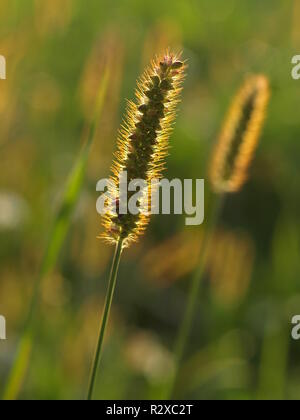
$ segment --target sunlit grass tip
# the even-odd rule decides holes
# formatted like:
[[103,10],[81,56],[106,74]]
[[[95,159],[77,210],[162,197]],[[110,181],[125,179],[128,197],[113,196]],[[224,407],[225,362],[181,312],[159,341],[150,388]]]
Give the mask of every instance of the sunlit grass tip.
[[[138,82],[138,87],[136,91],[136,102],[128,101],[127,114],[119,134],[117,150],[114,156],[106,213],[103,217],[103,223],[105,231],[100,237],[113,244],[117,243],[121,240],[124,247],[128,247],[131,243],[137,241],[138,237],[142,235],[149,221],[149,214],[144,211],[137,215],[127,214],[122,216],[118,210],[121,202],[119,183],[119,174],[123,171],[127,172],[128,183],[136,179],[145,180],[148,187],[143,192],[139,207],[143,207],[145,201],[150,208],[149,192],[152,180],[161,178],[165,163],[165,159],[168,153],[169,138],[171,133],[184,77],[186,65],[181,59],[181,54],[173,54],[168,51],[163,56],[155,58]],[[129,193],[126,201],[130,199]]]
[[261,134],[265,118],[270,95],[269,79],[265,76],[260,74],[248,76],[234,99],[228,114],[226,118],[218,141],[215,147],[210,168],[210,178],[212,186],[215,192],[220,193],[233,193],[239,191],[247,180],[249,168],[258,144],[259,138]]

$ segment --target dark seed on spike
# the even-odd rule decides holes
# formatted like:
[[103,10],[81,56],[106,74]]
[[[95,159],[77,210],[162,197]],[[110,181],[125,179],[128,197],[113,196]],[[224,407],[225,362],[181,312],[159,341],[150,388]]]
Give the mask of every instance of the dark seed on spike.
[[178,69],[182,68],[183,64],[183,62],[179,61],[177,61],[175,62],[171,65],[172,70],[173,69]]

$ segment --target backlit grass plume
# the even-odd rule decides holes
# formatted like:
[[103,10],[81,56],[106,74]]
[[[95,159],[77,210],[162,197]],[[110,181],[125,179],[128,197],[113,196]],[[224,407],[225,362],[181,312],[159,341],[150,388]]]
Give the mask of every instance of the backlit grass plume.
[[175,369],[167,388],[167,397],[170,398],[176,389],[176,382],[180,366],[189,337],[191,333],[194,318],[196,313],[201,284],[205,271],[207,258],[213,247],[213,237],[224,202],[227,194],[238,192],[242,187],[247,179],[249,167],[255,152],[262,129],[270,96],[269,81],[264,75],[254,75],[247,78],[234,99],[225,122],[218,141],[214,150],[210,167],[210,179],[215,198],[210,215],[204,233],[198,266],[194,274],[191,284],[186,309],[176,342],[175,351]]
[[211,183],[216,193],[231,193],[239,191],[247,179],[249,167],[256,149],[262,129],[270,94],[268,79],[263,75],[254,75],[247,78],[234,100],[230,109],[214,152],[210,172]]
[[[161,58],[155,59],[139,81],[136,93],[136,102],[128,102],[127,116],[120,132],[118,143],[118,147],[112,167],[112,172],[109,195],[108,210],[103,219],[104,221],[105,233],[101,236],[110,242],[117,243],[121,238],[124,248],[134,241],[144,232],[149,220],[148,212],[141,212],[137,215],[119,213],[118,208],[120,204],[119,175],[122,171],[127,171],[128,183],[138,178],[146,181],[148,188],[144,190],[144,195],[141,199],[140,207],[143,208],[143,198],[148,200],[151,183],[152,179],[160,179],[168,149],[168,142],[176,112],[176,106],[179,101],[179,97],[184,76],[185,64],[180,60],[180,56],[167,53]],[[126,199],[130,200],[130,193]],[[113,207],[118,211],[112,211]]]
[[[106,194],[106,210],[103,216],[105,233],[100,236],[116,246],[111,272],[95,358],[92,369],[88,395],[88,399],[92,400],[97,371],[101,357],[104,339],[117,279],[119,265],[123,249],[138,238],[144,231],[148,223],[151,204],[151,197],[152,181],[160,179],[165,163],[165,159],[168,152],[168,141],[174,120],[185,69],[185,63],[180,60],[180,56],[167,52],[163,57],[155,59],[139,81],[136,93],[137,103],[128,102],[127,116],[119,135],[118,147],[112,167],[112,175],[110,179],[108,195]],[[139,210],[135,216],[128,211],[128,203],[133,194],[128,192],[127,197],[123,197],[120,186],[120,174],[127,172],[127,186],[133,180],[142,180],[144,185],[139,194]],[[124,203],[126,208],[125,215],[123,211]]]

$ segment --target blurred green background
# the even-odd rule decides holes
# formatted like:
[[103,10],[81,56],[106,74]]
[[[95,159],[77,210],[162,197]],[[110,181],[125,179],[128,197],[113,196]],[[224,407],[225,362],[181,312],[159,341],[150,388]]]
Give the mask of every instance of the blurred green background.
[[[300,52],[300,5],[298,0],[144,0],[0,0],[0,53],[7,59],[7,81],[0,80],[0,312],[7,320],[7,341],[0,341],[0,389],[2,393],[20,339],[50,228],[67,178],[80,150],[85,128],[93,115],[98,86],[108,70],[108,84],[104,104],[89,159],[84,183],[68,234],[57,263],[42,282],[36,319],[36,336],[29,368],[19,397],[26,399],[72,399],[85,397],[113,249],[95,238],[101,232],[101,221],[95,210],[97,196],[96,181],[108,175],[118,130],[126,104],[125,98],[133,98],[136,80],[152,56],[168,47],[181,50],[190,63],[168,162],[167,178],[207,178],[207,167],[213,146],[232,97],[248,73],[264,72],[271,79],[272,95],[267,121],[249,181],[241,193],[227,199],[202,284],[197,316],[176,389],[176,397],[184,399],[298,399],[300,395],[300,343],[291,339],[291,318],[300,313],[300,280],[299,113],[300,83],[291,78],[291,58]],[[155,216],[141,242],[124,253],[96,395],[106,399],[145,399],[159,397],[172,369],[172,350],[185,306],[189,282],[195,266],[205,224],[197,228],[185,227],[184,216]],[[206,182],[207,213],[211,204],[209,182]]]

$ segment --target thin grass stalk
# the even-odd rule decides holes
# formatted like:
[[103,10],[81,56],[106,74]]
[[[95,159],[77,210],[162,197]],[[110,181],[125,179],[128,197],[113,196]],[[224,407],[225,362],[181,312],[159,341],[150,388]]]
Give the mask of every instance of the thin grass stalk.
[[[71,201],[66,200],[59,210],[58,215],[54,223],[49,237],[47,246],[39,272],[35,282],[31,301],[27,318],[24,327],[21,339],[17,351],[14,363],[5,388],[3,400],[12,400],[16,399],[21,389],[27,370],[33,343],[36,333],[35,318],[38,309],[40,290],[44,279],[55,265],[57,260],[69,227],[71,214],[73,211],[75,203],[71,203]],[[90,148],[90,140],[83,149],[82,156],[82,161],[77,165],[70,178],[73,182],[77,183],[77,178],[85,167]],[[70,191],[72,188],[70,182],[66,190]],[[93,134],[90,134],[90,139],[92,138]]]
[[[263,340],[261,354],[261,358],[259,368],[259,376],[257,398],[259,400],[267,400],[271,399],[280,401],[286,399],[286,376],[290,341],[289,332],[281,325],[277,326],[277,330],[270,331],[270,326],[268,325],[269,319],[267,319]],[[277,369],[273,369],[275,365]],[[273,322],[272,317],[270,322]]]
[[210,180],[212,188],[216,196],[215,204],[204,239],[198,268],[194,276],[189,293],[187,306],[175,348],[175,369],[170,381],[168,396],[170,398],[173,394],[177,379],[180,364],[182,360],[187,343],[191,333],[193,321],[196,311],[201,282],[204,273],[207,256],[210,252],[212,240],[222,207],[227,194],[240,192],[247,179],[250,166],[254,156],[263,127],[270,95],[269,80],[265,75],[253,75],[247,77],[233,101],[225,121],[213,154],[210,166]]
[[37,314],[41,286],[44,279],[55,266],[71,223],[71,218],[76,206],[85,176],[87,164],[97,125],[103,106],[109,80],[109,73],[107,68],[104,73],[99,89],[95,109],[91,123],[87,127],[84,132],[84,140],[82,148],[69,176],[59,209],[57,213],[50,232],[40,268],[35,281],[27,318],[24,324],[22,336],[18,345],[15,358],[4,389],[3,396],[3,400],[16,400],[23,385],[28,368],[31,353],[36,331],[35,319]]
[[209,253],[211,249],[212,241],[225,200],[225,194],[220,194],[215,196],[215,199],[211,216],[209,219],[209,223],[205,231],[199,259],[199,263],[197,269],[194,274],[189,291],[187,305],[183,319],[178,334],[174,352],[175,358],[174,370],[168,385],[167,395],[167,399],[171,399],[174,393],[179,372],[180,365],[191,334],[194,317],[196,310],[202,281],[205,270],[205,264]]
[[[148,201],[149,195],[148,187],[151,187],[151,180],[160,180],[165,164],[165,159],[168,153],[169,139],[176,114],[176,110],[179,100],[186,67],[185,63],[180,58],[180,54],[176,55],[167,51],[163,56],[155,58],[138,83],[135,102],[129,101],[127,114],[119,134],[117,151],[114,155],[110,178],[109,193],[106,197],[106,206],[102,215],[104,231],[99,237],[116,246],[116,250],[111,273],[99,338],[92,370],[88,395],[88,401],[93,398],[98,366],[101,359],[104,338],[115,288],[117,275],[122,249],[128,247],[142,236],[150,220],[151,196],[149,205]],[[142,190],[142,196],[139,200],[140,212],[133,214],[129,212],[122,214],[121,209],[124,203],[128,209],[128,197],[122,197],[118,175],[125,171],[128,176],[128,182],[138,179],[146,181],[146,186]]]
[[99,337],[94,360],[92,367],[89,387],[87,400],[92,400],[97,376],[98,368],[101,360],[105,335],[110,313],[118,275],[119,266],[123,248],[123,241],[120,239],[116,245],[116,247],[111,270],[106,298],[105,305],[100,328]]

